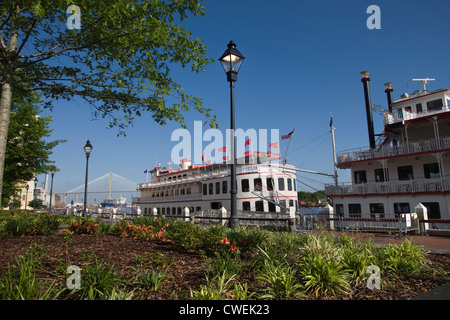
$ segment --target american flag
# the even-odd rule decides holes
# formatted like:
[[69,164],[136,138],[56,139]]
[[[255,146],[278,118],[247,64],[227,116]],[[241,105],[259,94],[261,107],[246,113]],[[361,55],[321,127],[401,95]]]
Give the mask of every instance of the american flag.
[[287,135],[283,135],[281,138],[283,139],[281,140],[291,139],[293,135],[295,129],[293,130],[289,133]]

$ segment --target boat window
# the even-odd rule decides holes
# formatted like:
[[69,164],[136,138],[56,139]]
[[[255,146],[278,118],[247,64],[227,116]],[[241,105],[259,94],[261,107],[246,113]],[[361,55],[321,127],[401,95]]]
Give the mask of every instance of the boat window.
[[440,211],[440,207],[438,202],[422,202],[422,203],[427,209],[428,219],[439,219],[441,218]]
[[260,178],[255,178],[254,181],[254,190],[258,190],[262,185],[262,179]]
[[166,211],[168,216],[169,214],[170,216],[170,207],[167,207]]
[[273,189],[273,181],[272,177],[268,177],[266,180],[267,188],[268,190],[272,191]]
[[414,178],[413,171],[413,167],[411,166],[402,166],[397,168],[398,174],[398,179],[401,180],[413,180]]
[[270,202],[269,201],[268,206],[269,212],[276,212],[276,205],[274,203]]
[[207,184],[203,184],[203,195],[207,195]]
[[292,191],[292,179],[288,178],[287,181],[287,183],[288,191]]
[[182,209],[183,208],[179,207],[177,209],[177,214],[180,215],[181,215],[182,211]]
[[166,209],[164,208],[163,207],[161,211],[162,215],[166,215],[165,214]]
[[144,208],[144,215],[147,215],[148,211],[147,212],[147,208]]
[[[388,175],[388,173],[386,178],[385,176],[385,170],[383,168],[379,168],[374,170],[375,176],[375,181],[378,182],[383,182],[387,181]],[[386,170],[387,172],[387,169]]]
[[191,188],[186,188],[186,194],[191,194]]
[[396,215],[404,213],[410,213],[410,207],[409,203],[394,203],[394,212]]
[[344,216],[344,205],[342,204],[337,204],[335,205],[336,215],[342,217]]
[[264,211],[264,202],[262,201],[255,201],[255,211]]
[[248,192],[250,191],[249,184],[249,179],[242,179],[241,182],[242,192]]
[[355,184],[367,183],[367,178],[365,169],[360,171],[355,171],[354,174],[354,180]]
[[212,195],[213,193],[213,183],[209,183],[209,195]]
[[438,100],[428,101],[427,103],[427,107],[428,111],[437,111],[442,109],[443,105],[443,100],[441,99],[436,99]]
[[416,112],[418,113],[422,113],[423,109],[422,107],[422,103],[418,103],[417,105],[416,103]]
[[249,211],[251,210],[250,203],[249,201],[245,201],[244,203],[243,201],[243,211]]
[[172,215],[176,215],[176,208],[174,207],[172,207]]
[[382,203],[370,203],[370,209],[371,217],[374,218],[384,218],[384,204]]
[[227,193],[227,181],[223,181],[222,184],[222,193]]
[[358,204],[348,204],[349,214],[350,217],[361,217],[361,204],[357,203]]
[[220,202],[211,202],[211,209],[220,209],[222,207],[222,203]]
[[278,190],[283,191],[285,190],[285,187],[284,178],[278,178]]
[[216,188],[215,192],[216,194],[220,194],[221,189],[220,186],[220,182],[216,182],[215,185],[215,190]]
[[438,163],[429,163],[423,165],[424,171],[424,175],[426,179],[435,178],[440,178],[440,172]]
[[201,207],[196,207],[196,211],[201,211]]
[[289,207],[293,207],[294,205],[294,200],[289,200]]

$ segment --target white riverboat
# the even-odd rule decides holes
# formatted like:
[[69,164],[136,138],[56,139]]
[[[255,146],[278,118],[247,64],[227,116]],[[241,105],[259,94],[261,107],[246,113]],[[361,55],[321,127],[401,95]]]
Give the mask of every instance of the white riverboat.
[[342,151],[337,154],[337,169],[351,169],[352,183],[326,185],[325,192],[333,200],[334,215],[351,218],[394,218],[405,213],[412,213],[422,206],[426,208],[430,229],[450,229],[450,103],[450,91],[445,89],[430,91],[426,89],[427,82],[434,79],[418,79],[424,86],[423,90],[408,94],[403,94],[397,102],[392,99],[392,83],[385,83],[389,109],[384,112],[384,132],[378,136],[377,142],[374,138],[370,99],[368,72],[362,72],[365,92],[370,147]]
[[[170,216],[182,216],[184,208],[188,208],[191,212],[195,212],[221,209],[222,207],[229,211],[231,207],[230,182],[230,165],[225,162],[211,165],[194,165],[189,161],[182,161],[177,170],[173,170],[157,166],[150,171],[152,181],[138,184],[137,189],[140,193],[140,197],[133,198],[133,204],[139,206],[143,215],[155,214]],[[253,152],[242,159],[238,159],[236,166],[237,192],[237,210],[259,213],[275,212],[282,213],[297,212],[296,170],[293,165],[280,163],[280,156],[269,152]]]

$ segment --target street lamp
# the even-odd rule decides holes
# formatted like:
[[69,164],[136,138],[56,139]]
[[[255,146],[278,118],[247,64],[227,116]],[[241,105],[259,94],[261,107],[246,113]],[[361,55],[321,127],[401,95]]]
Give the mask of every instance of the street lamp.
[[93,148],[93,147],[88,139],[86,143],[86,144],[83,148],[85,152],[86,158],[86,168],[85,183],[84,202],[84,207],[83,216],[86,217],[87,201],[87,197],[88,177],[88,165],[90,154]]
[[27,211],[28,204],[27,203],[29,188],[28,182],[27,181],[26,190],[25,205],[25,211]]
[[34,201],[33,208],[33,213],[35,212],[36,206],[36,192],[38,180],[37,177],[35,177],[34,182],[33,198],[33,203]]
[[219,59],[219,60],[227,75],[227,79],[230,83],[230,115],[231,121],[230,125],[231,137],[230,136],[231,144],[231,182],[230,186],[231,202],[231,213],[229,223],[230,229],[239,226],[239,221],[237,213],[237,200],[236,196],[237,192],[236,184],[236,160],[235,156],[236,152],[235,145],[235,126],[234,103],[234,82],[237,81],[237,75],[242,64],[245,58],[236,48],[236,44],[231,40],[227,46],[228,48]]
[[51,187],[50,198],[49,211],[48,213],[50,216],[52,208],[52,203],[53,187],[53,182],[55,171],[53,171],[55,170],[51,171]]

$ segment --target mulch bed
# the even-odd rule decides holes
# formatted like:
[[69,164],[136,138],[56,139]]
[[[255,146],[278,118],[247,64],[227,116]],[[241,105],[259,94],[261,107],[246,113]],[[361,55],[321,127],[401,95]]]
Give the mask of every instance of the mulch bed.
[[[204,266],[207,260],[196,255],[172,249],[170,242],[166,241],[142,241],[105,234],[99,235],[74,235],[69,251],[69,255],[67,258],[62,235],[44,236],[11,237],[0,240],[0,275],[8,269],[8,263],[12,266],[16,264],[16,257],[27,252],[32,244],[43,244],[48,256],[44,262],[47,270],[52,271],[58,268],[60,260],[69,260],[71,264],[81,266],[86,263],[86,254],[96,255],[98,262],[102,261],[110,265],[114,264],[114,268],[120,277],[127,280],[135,273],[129,267],[136,267],[136,256],[143,256],[146,252],[149,257],[156,252],[160,252],[167,256],[173,263],[169,268],[169,273],[174,276],[166,285],[156,292],[145,292],[142,298],[155,300],[168,298],[175,290],[180,298],[189,298],[190,288],[198,288],[201,284],[205,284],[204,275]],[[42,274],[45,278],[50,275]]]
[[[146,254],[151,255],[156,252],[160,252],[167,256],[173,263],[168,270],[172,277],[158,292],[142,292],[141,299],[147,299],[156,300],[173,298],[178,299],[190,299],[190,288],[198,290],[201,284],[206,284],[204,275],[208,257],[202,257],[197,254],[180,251],[174,248],[169,241],[142,241],[105,234],[99,235],[75,235],[71,244],[68,257],[67,258],[62,235],[10,237],[0,240],[0,274],[5,273],[9,265],[14,266],[16,262],[16,257],[27,252],[33,244],[43,244],[48,255],[44,261],[46,268],[42,273],[43,277],[48,277],[60,266],[60,261],[69,259],[71,264],[82,266],[86,261],[85,257],[87,253],[94,254],[98,260],[113,265],[121,278],[128,279],[134,275],[134,271],[129,267],[136,267],[136,256]],[[415,277],[400,280],[389,279],[390,285],[383,285],[381,290],[371,290],[363,286],[351,290],[347,295],[332,297],[332,299],[352,300],[367,299],[395,300],[400,299],[411,299],[450,280],[450,276],[443,277],[437,274],[430,273],[425,276]],[[444,268],[450,275],[450,256],[433,254],[429,253],[428,258],[432,266]],[[253,281],[254,276],[248,275],[246,280]],[[176,296],[172,295],[176,292]]]

